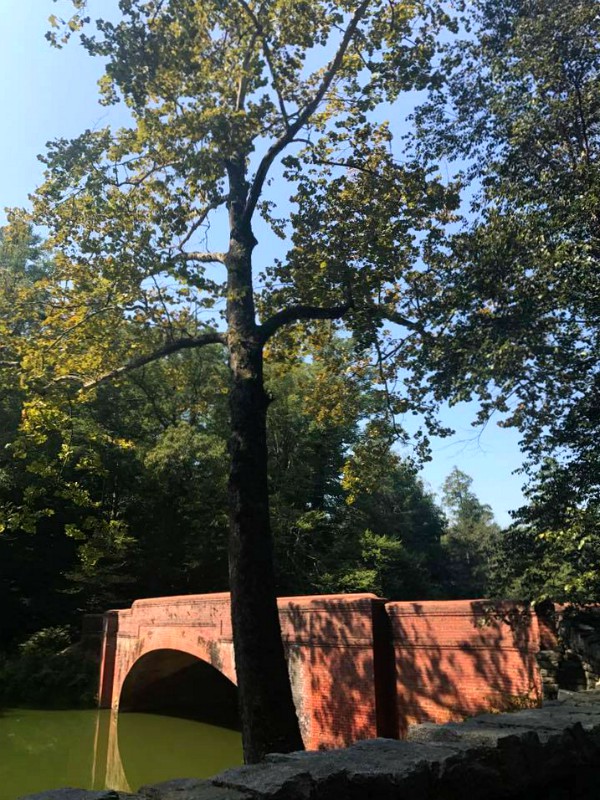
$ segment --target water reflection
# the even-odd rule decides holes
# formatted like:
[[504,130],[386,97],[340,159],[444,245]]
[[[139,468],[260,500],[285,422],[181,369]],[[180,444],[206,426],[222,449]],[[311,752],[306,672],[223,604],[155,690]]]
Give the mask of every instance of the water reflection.
[[194,721],[148,714],[127,713],[119,716],[109,711],[62,711],[6,710],[0,714],[0,791],[2,800],[13,800],[27,794],[65,786],[92,789],[107,788],[124,791],[134,791],[141,785],[183,776],[203,778],[242,761],[241,738],[238,732]]

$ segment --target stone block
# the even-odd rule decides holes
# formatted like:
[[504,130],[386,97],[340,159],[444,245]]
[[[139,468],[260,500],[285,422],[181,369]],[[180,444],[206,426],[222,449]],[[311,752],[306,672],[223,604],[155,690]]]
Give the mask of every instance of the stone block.
[[253,795],[235,790],[236,789],[218,787],[211,780],[187,779],[176,779],[149,786],[142,786],[137,793],[145,800],[252,800]]
[[90,791],[74,788],[62,788],[29,795],[24,798],[18,800],[139,800],[137,795],[126,794],[110,790],[96,791]]

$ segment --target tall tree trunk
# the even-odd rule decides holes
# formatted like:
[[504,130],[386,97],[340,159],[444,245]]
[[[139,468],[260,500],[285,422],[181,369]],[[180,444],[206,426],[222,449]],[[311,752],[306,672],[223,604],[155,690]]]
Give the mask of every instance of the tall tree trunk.
[[276,598],[268,499],[266,417],[268,402],[263,383],[263,357],[255,320],[251,257],[255,240],[249,223],[239,226],[239,212],[245,196],[242,165],[229,167],[233,199],[230,205],[231,240],[226,260],[228,275],[227,317],[231,375],[230,405],[231,421],[229,497],[230,517],[230,537],[229,556],[232,621],[245,762],[250,764],[259,761],[269,752],[288,752],[303,749],[282,642]]

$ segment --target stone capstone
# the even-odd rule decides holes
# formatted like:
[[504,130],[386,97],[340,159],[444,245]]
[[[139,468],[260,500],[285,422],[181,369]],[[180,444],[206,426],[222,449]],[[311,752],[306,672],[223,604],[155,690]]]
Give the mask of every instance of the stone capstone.
[[241,792],[235,789],[222,788],[216,787],[214,781],[194,779],[176,779],[149,786],[142,786],[134,797],[140,797],[144,800],[251,800],[255,796],[245,792]]

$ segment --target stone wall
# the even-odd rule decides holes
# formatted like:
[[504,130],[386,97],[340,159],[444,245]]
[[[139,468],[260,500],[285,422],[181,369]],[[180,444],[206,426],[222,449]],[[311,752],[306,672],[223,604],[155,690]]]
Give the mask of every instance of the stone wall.
[[572,689],[589,689],[600,688],[600,608],[596,607],[578,609],[564,609],[560,615],[558,623],[559,639],[564,651],[565,661],[580,665],[573,670],[573,677],[577,684]]
[[555,698],[560,689],[575,691],[593,689],[600,686],[600,608],[596,606],[580,608],[545,603],[538,611],[540,630],[540,652],[538,658],[543,686],[543,696],[548,699]]

